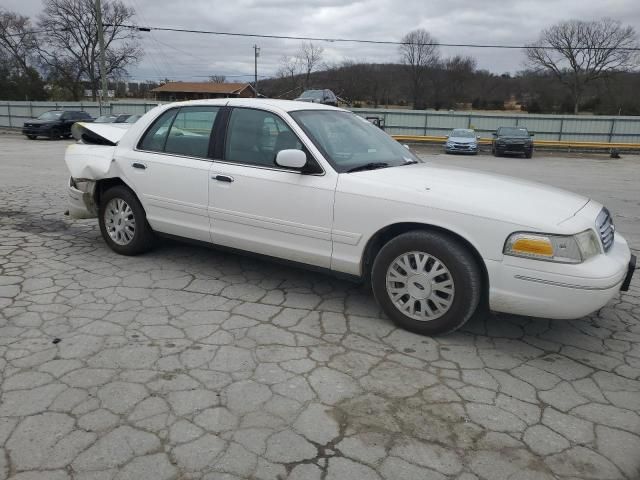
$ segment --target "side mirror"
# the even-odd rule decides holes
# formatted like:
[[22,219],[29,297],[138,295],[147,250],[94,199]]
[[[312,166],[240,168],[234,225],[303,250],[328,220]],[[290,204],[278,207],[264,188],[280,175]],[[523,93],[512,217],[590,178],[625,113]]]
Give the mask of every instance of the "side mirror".
[[493,132],[492,135],[493,137],[497,137],[497,132]]
[[299,170],[303,168],[307,163],[307,159],[306,154],[302,150],[292,149],[286,149],[278,152],[275,161],[276,165],[287,168],[295,169]]
[[535,136],[535,133],[530,133],[530,136],[533,137]]

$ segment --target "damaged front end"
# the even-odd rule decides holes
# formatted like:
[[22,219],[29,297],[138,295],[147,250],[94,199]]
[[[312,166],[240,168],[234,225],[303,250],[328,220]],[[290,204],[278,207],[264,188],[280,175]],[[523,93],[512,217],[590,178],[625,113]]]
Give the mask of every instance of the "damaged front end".
[[67,149],[65,155],[65,162],[71,174],[68,185],[69,207],[69,215],[74,218],[95,218],[98,214],[98,207],[95,196],[98,181],[116,176],[112,169],[117,142],[126,133],[128,126],[113,126],[79,122],[73,125],[72,132],[78,143],[70,145]]
[[69,216],[78,219],[95,218],[98,214],[98,207],[95,201],[95,197],[96,181],[84,179],[76,179],[70,177],[68,186],[69,208]]

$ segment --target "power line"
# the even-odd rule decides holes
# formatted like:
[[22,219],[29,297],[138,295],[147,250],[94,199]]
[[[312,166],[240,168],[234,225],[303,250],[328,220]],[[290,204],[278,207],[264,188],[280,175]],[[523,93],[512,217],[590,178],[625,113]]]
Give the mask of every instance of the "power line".
[[[122,27],[137,30],[142,32],[161,31],[240,37],[291,40],[316,41],[334,43],[351,43],[404,46],[405,45],[473,48],[496,49],[528,49],[557,50],[556,47],[545,45],[516,45],[494,44],[474,44],[433,42],[423,43],[384,40],[320,37],[297,36],[243,33],[218,31],[198,30],[169,27],[158,27],[142,26],[126,24],[117,25],[111,24],[102,24],[108,27]],[[599,47],[591,46],[587,48],[576,47],[576,50],[614,50],[623,51],[640,52],[640,47]],[[31,34],[50,33],[55,30],[40,30],[38,31],[27,31],[14,34],[6,35],[6,37],[13,37]]]
[[[123,24],[119,27],[134,29],[143,32],[162,31],[227,36],[254,38],[293,40],[312,41],[335,43],[339,42],[344,43],[352,43],[386,45],[392,45],[399,46],[404,45],[427,46],[454,47],[498,49],[527,49],[532,48],[548,50],[556,50],[556,47],[544,45],[539,46],[535,45],[526,46],[522,45],[488,44],[466,44],[431,42],[423,43],[386,40],[343,38],[316,37],[244,33],[219,31],[199,30],[170,27],[162,27],[140,26],[127,24]],[[640,51],[640,47],[589,47],[588,50],[608,50],[631,51]],[[116,26],[112,24],[106,24],[106,26]],[[583,48],[575,48],[580,51]]]

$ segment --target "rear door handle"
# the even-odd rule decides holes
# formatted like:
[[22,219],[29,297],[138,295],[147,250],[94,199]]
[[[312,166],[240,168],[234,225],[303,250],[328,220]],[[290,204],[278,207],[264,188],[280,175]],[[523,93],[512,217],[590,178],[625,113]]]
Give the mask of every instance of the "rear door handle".
[[230,183],[234,181],[233,177],[232,177],[225,175],[216,175],[211,178],[218,181]]
[[143,170],[147,168],[145,164],[136,162],[134,162],[133,164],[132,162],[132,167],[137,169],[141,169]]

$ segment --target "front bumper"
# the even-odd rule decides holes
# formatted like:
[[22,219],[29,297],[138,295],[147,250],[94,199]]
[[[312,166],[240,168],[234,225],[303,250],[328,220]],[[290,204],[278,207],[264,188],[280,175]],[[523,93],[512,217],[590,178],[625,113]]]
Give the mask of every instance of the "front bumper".
[[94,181],[82,180],[76,180],[70,177],[68,185],[68,195],[69,217],[80,219],[87,218],[93,218],[97,217],[97,206],[95,203],[95,190],[96,184]]
[[571,319],[584,317],[603,307],[622,290],[630,284],[635,264],[626,241],[621,235],[617,234],[614,243],[609,252],[597,256],[577,265],[561,264],[514,257],[504,257],[503,261],[486,261],[490,283],[490,307],[493,311],[529,316],[556,319]]
[[520,154],[527,153],[533,150],[533,144],[511,144],[507,143],[505,144],[496,144],[495,149],[500,153],[508,153],[506,154],[512,153],[516,154],[516,153]]
[[51,128],[47,126],[39,127],[26,127],[26,126],[22,128],[22,134],[25,135],[48,135],[50,132]]
[[474,154],[478,153],[478,145],[474,144],[464,145],[445,145],[445,153],[469,153]]

